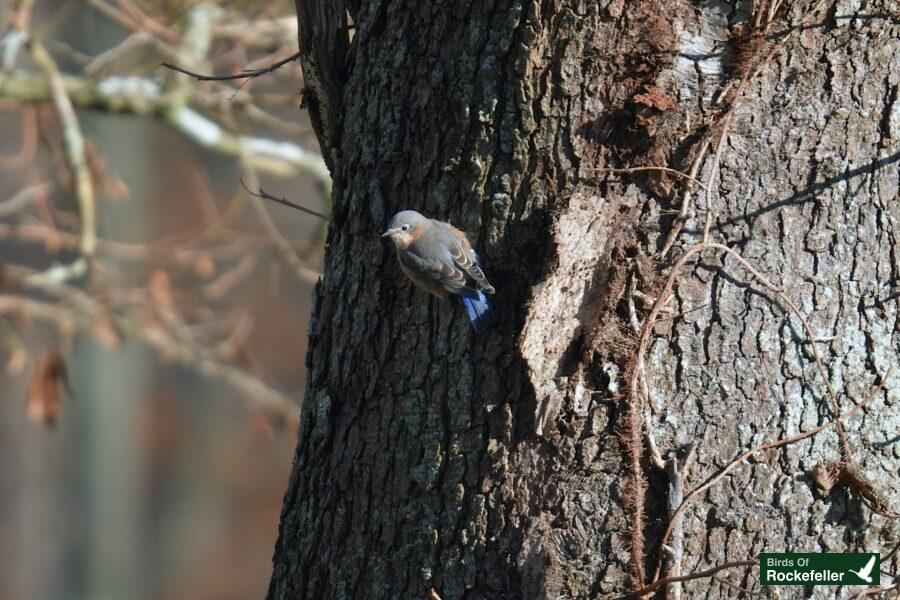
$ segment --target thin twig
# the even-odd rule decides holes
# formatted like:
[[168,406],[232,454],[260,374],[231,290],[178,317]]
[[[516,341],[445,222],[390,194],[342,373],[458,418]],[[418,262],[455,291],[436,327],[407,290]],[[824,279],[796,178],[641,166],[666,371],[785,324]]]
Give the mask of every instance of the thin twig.
[[296,15],[286,15],[280,17],[243,19],[230,22],[215,24],[213,30],[214,37],[227,40],[240,47],[249,48],[269,48],[275,45],[297,44],[298,24]]
[[[664,258],[673,246],[681,231],[687,218],[692,192],[691,188],[687,187],[684,191],[680,208],[674,224],[663,247],[658,254],[659,259]],[[706,137],[701,143],[696,156],[692,164],[689,174],[692,180],[696,180],[697,175],[705,157],[708,148],[710,144],[710,138]]]
[[679,313],[663,317],[657,320],[657,323],[664,322],[681,318],[687,315],[692,313],[703,309],[710,305],[709,304],[708,301]]
[[[833,416],[840,412],[837,394],[832,385],[828,372],[823,363],[818,347],[815,342],[817,338],[808,321],[796,305],[785,293],[757,271],[736,251],[722,244],[714,243],[708,243],[703,246],[726,252],[737,260],[762,284],[775,294],[787,305],[800,321],[805,331],[810,344],[816,366],[825,384],[829,401],[829,408]],[[842,424],[838,422],[837,429],[842,454],[844,461],[853,461],[852,452]]]
[[52,189],[54,186],[49,183],[40,183],[42,184],[30,185],[24,188],[5,201],[0,202],[0,219],[2,219],[16,214],[31,202]]
[[[150,32],[144,31],[138,31],[125,38],[121,43],[91,58],[84,68],[83,73],[88,76],[95,77],[109,65],[121,64],[122,58],[133,50],[149,45],[154,45],[157,40]],[[165,50],[157,47],[157,51],[164,52]],[[175,56],[174,52],[170,55]]]
[[[669,480],[669,486],[666,504],[668,517],[670,521],[683,500],[684,490],[684,485],[695,457],[697,445],[693,442],[689,447],[683,463],[679,469],[678,454],[674,455],[663,465]],[[673,526],[672,543],[664,548],[667,549],[664,568],[667,576],[680,576],[683,551],[683,533],[680,521]],[[666,596],[668,600],[681,600],[681,587],[679,582],[672,582],[666,586]]]
[[194,78],[200,81],[222,81],[255,78],[274,71],[289,63],[297,61],[300,57],[299,51],[291,55],[266,67],[255,69],[244,70],[237,74],[220,76],[208,75],[199,74],[174,64],[168,63],[161,63],[161,66],[184,74]]
[[15,64],[19,51],[28,39],[30,22],[33,11],[35,0],[18,0],[7,18],[10,27],[5,36],[0,42],[0,50],[2,54],[0,58],[0,73],[10,71]]
[[251,191],[241,178],[241,183],[245,190],[246,191],[253,196],[276,202],[322,219],[328,221],[329,217],[324,214],[287,200],[284,198],[272,195],[266,192],[260,188],[258,192]]
[[714,574],[711,578],[725,585],[741,592],[748,595],[761,595],[763,592],[749,589],[739,586],[729,581],[725,578]]
[[663,166],[638,166],[640,167],[618,168],[584,168],[585,171],[601,173],[609,173],[620,174],[649,171],[659,171],[679,176],[697,185],[705,190],[707,186],[693,176],[678,170]]
[[644,396],[644,422],[645,436],[652,464],[660,470],[665,470],[666,464],[662,457],[655,439],[655,434],[652,427],[652,416],[649,387],[646,382],[646,373],[641,375],[642,385],[642,389]]
[[161,36],[174,42],[179,41],[179,36],[173,32],[168,28],[146,14],[138,7],[129,0],[115,0],[119,6],[129,17],[136,26],[140,29],[154,32]]
[[900,541],[898,541],[898,542],[888,554],[881,559],[883,563],[888,561],[889,560],[896,554],[900,551]]
[[[252,202],[263,226],[284,261],[291,269],[300,281],[309,284],[314,284],[322,275],[310,268],[303,262],[287,240],[281,233],[269,213],[262,197],[251,193]],[[248,161],[242,160],[246,176],[254,187],[259,187],[258,176]],[[241,181],[243,186],[243,178]]]
[[656,590],[665,585],[676,582],[680,582],[709,577],[721,571],[732,568],[746,566],[756,566],[759,562],[755,560],[741,560],[728,562],[708,569],[688,574],[662,578],[637,590],[621,598],[628,598],[644,596]]
[[729,112],[723,120],[719,139],[705,190],[706,211],[702,243],[707,243],[709,240],[709,233],[711,226],[713,216],[711,195],[712,185],[715,178],[718,172],[721,155],[723,150],[728,133],[728,129],[732,113]]
[[[119,9],[102,0],[85,0],[86,3],[99,13],[108,19],[117,23],[126,29],[133,31],[145,31],[153,33],[139,22]],[[165,31],[156,31],[159,35],[161,44],[165,44],[170,50],[175,51],[171,45],[180,42],[180,37],[176,33],[166,28]]]
[[79,250],[83,256],[89,258],[93,256],[96,248],[96,203],[95,194],[85,150],[84,138],[71,100],[57,65],[43,46],[35,40],[30,40],[31,54],[36,63],[47,73],[52,97],[60,122],[66,158],[74,177],[76,197],[78,201],[80,221],[80,237]]

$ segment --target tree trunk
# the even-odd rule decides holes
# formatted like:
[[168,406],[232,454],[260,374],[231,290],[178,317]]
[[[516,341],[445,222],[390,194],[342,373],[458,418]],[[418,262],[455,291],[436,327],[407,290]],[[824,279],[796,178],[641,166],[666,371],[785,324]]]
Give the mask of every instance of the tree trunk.
[[[890,0],[825,6],[799,1],[788,6],[646,1],[351,2],[347,7],[356,27],[348,44],[333,1],[298,0],[305,70],[316,68],[305,95],[335,179],[325,268],[309,333],[309,377],[293,471],[285,498],[269,598],[292,598],[445,598],[595,598],[629,592],[667,574],[690,573],[766,551],[887,551],[897,539],[897,523],[875,513],[899,510],[900,371],[843,425],[749,457],[695,498],[689,495],[747,449],[821,426],[868,397],[895,359],[900,342],[897,142],[900,138],[900,43]],[[493,286],[497,321],[482,335],[472,333],[461,304],[428,298],[403,278],[390,246],[379,237],[391,216],[405,208],[457,224],[480,251]],[[745,566],[667,588],[671,597],[737,597],[759,587],[757,569]],[[836,484],[826,496],[807,472],[827,460],[858,461],[865,485]],[[652,166],[691,171],[711,192],[681,175],[650,169],[621,173],[601,169]],[[729,247],[740,256],[701,244],[710,203],[709,241]],[[832,399],[815,361],[815,347],[835,393]],[[693,444],[692,467],[682,473],[680,465]],[[673,515],[679,493],[688,498],[682,513]],[[800,597],[803,588],[782,588],[787,597]],[[850,454],[843,453],[837,432],[846,436]],[[747,266],[772,281],[768,288]]]

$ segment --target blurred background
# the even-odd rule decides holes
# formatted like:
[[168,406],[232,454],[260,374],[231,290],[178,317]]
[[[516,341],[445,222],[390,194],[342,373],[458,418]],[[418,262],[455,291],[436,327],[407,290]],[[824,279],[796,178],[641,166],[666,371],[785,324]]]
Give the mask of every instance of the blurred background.
[[320,267],[326,220],[252,196],[261,189],[328,214],[329,179],[299,100],[301,73],[295,61],[260,77],[204,82],[161,66],[168,62],[193,72],[228,76],[266,67],[297,52],[293,2],[195,2],[172,0],[0,0],[0,509],[0,599],[135,598],[216,599],[264,597],[283,494],[289,475],[305,376],[306,329],[312,292]]

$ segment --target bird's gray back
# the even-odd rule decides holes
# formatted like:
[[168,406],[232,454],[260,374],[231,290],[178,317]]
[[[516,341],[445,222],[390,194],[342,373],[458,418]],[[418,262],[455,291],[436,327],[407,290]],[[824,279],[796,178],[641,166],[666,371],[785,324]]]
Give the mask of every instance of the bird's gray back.
[[449,264],[455,264],[449,250],[457,240],[447,225],[439,221],[428,219],[430,227],[410,244],[409,250],[424,260],[445,262]]

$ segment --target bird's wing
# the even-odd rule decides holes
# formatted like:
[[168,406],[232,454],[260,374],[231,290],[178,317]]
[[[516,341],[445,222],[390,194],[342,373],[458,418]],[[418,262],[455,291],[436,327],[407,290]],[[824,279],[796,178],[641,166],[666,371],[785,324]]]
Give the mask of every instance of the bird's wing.
[[479,258],[468,241],[464,233],[451,225],[448,225],[450,239],[449,248],[450,255],[458,267],[475,282],[476,288],[484,291],[489,294],[493,294],[495,291],[488,281],[481,267]]
[[872,555],[867,563],[863,569],[859,572],[860,576],[864,576],[862,575],[868,576],[871,572],[874,566],[875,560],[875,555]]
[[434,281],[439,283],[452,293],[457,293],[465,287],[466,281],[465,273],[454,265],[444,260],[429,256],[423,256],[417,252],[415,246],[411,247],[397,255],[405,268],[414,276],[426,281]]

